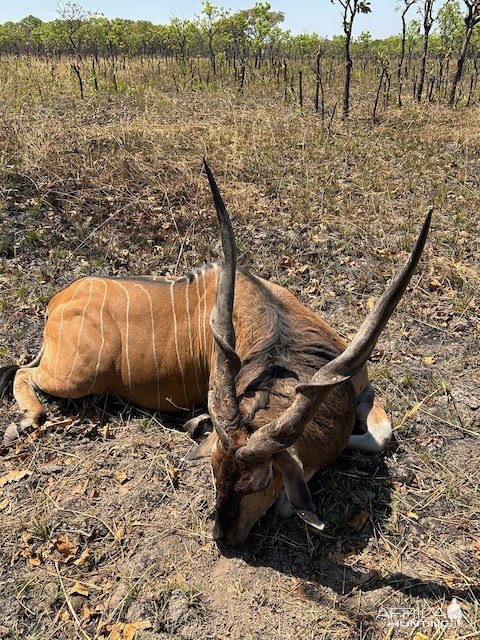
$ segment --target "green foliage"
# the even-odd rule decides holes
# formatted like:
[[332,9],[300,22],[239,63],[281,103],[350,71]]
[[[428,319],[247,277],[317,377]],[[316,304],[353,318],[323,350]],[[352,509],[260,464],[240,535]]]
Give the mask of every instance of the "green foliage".
[[460,49],[465,31],[465,26],[460,4],[458,0],[451,0],[441,8],[438,15],[439,29],[439,49],[442,54],[448,56],[455,50]]
[[288,41],[289,35],[278,27],[285,17],[282,12],[272,11],[269,2],[257,2],[252,8],[243,10],[231,15],[224,8],[215,6],[210,0],[203,0],[202,15],[194,20],[174,18],[166,25],[155,25],[147,21],[136,21],[120,18],[108,19],[101,15],[87,14],[77,3],[69,2],[61,5],[58,11],[61,18],[46,23],[30,15],[19,22],[8,22],[0,25],[0,53],[36,53],[40,54],[87,53],[110,55],[153,53],[173,55],[185,61],[192,55],[205,53],[207,47],[212,57],[219,51],[233,51],[245,59],[250,53],[260,57],[268,46],[278,46]]
[[205,36],[208,44],[209,51],[213,66],[214,71],[215,73],[215,60],[217,50],[221,48],[222,40],[221,36],[217,37],[221,34],[223,20],[227,14],[226,10],[222,7],[217,7],[209,0],[204,0],[202,7],[202,12],[203,16],[198,20],[198,24],[201,34]]
[[406,47],[407,51],[413,51],[417,50],[420,46],[421,40],[421,26],[419,20],[414,19],[410,21],[407,25],[406,32]]
[[[319,51],[324,50],[327,42],[324,38],[322,38],[315,33],[310,34],[303,34],[295,36],[289,36],[288,41],[291,53],[295,56],[306,57],[313,57]],[[287,42],[286,38],[284,42]]]
[[371,0],[329,0],[333,5],[337,1],[342,7],[346,15],[350,15],[354,16],[355,14],[360,13],[367,14],[371,12]]
[[367,14],[371,12],[371,9],[370,0],[363,0],[358,3],[357,12],[358,13],[360,13]]
[[399,55],[401,50],[401,35],[394,35],[385,38],[381,40],[377,40],[373,42],[373,47],[379,54],[383,53],[389,55]]
[[369,47],[372,42],[372,37],[370,32],[368,31],[363,31],[365,32],[361,32],[357,39],[358,44],[365,50],[368,50]]
[[348,50],[351,40],[353,25],[355,16],[360,13],[367,14],[371,12],[370,0],[329,0],[333,4],[338,3],[342,8],[342,17],[343,29],[346,39],[346,45]]
[[274,33],[278,24],[284,20],[284,14],[280,12],[271,11],[271,5],[267,2],[257,2],[252,9],[244,10],[238,13],[242,14],[245,20],[244,24],[246,27],[246,35],[255,56],[261,56],[262,52]]
[[474,51],[479,51],[480,49],[480,28],[479,24],[476,24],[473,29],[472,35],[470,41],[470,49]]
[[[372,9],[370,0],[329,0],[341,8],[344,33],[325,40],[315,33],[295,35],[281,28],[284,13],[273,10],[269,1],[259,1],[250,8],[233,13],[209,0],[203,0],[201,15],[193,20],[174,18],[166,25],[157,25],[145,20],[109,19],[101,15],[88,13],[74,1],[61,4],[58,10],[59,18],[45,22],[30,14],[19,21],[0,24],[0,53],[14,54],[59,55],[63,54],[104,56],[161,55],[175,57],[184,62],[198,55],[210,58],[214,67],[218,61],[226,59],[244,61],[253,57],[259,64],[268,57],[291,57],[298,59],[316,56],[318,50],[327,55],[340,55],[344,50],[346,39],[350,38],[355,15],[371,13]],[[438,29],[432,35],[432,50],[447,56],[460,49],[465,28],[460,0],[451,0],[443,5],[439,12]],[[401,47],[399,35],[375,41],[368,31],[363,31],[352,44],[352,53],[364,55],[395,55]],[[420,22],[413,19],[407,26],[406,51],[417,52],[420,46]],[[480,36],[476,27],[471,42],[471,49],[480,49]]]
[[185,62],[191,53],[197,38],[198,30],[194,22],[187,19],[182,20],[178,18],[173,18],[167,31],[167,41],[170,45],[172,50],[178,55],[181,60]]

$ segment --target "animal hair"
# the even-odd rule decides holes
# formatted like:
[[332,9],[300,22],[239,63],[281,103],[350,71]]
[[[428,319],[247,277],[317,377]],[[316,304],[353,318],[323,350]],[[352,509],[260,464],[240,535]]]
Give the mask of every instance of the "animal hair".
[[[241,367],[236,379],[237,393],[242,404],[243,422],[247,423],[252,421],[259,410],[268,408],[271,393],[282,395],[282,389],[294,390],[295,385],[302,378],[309,378],[316,371],[338,355],[338,351],[331,345],[327,343],[321,333],[311,329],[301,331],[294,323],[291,316],[281,300],[265,286],[263,282],[248,272],[241,270],[242,276],[249,280],[254,289],[257,300],[255,306],[255,323],[262,328],[261,337],[255,344],[253,350],[242,360]],[[286,381],[290,379],[290,384],[277,385],[277,381]]]

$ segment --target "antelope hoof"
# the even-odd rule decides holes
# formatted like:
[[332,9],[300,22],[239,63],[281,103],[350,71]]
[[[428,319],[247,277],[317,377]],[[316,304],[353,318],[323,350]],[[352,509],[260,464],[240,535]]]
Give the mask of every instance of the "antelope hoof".
[[3,435],[3,444],[8,447],[12,445],[20,437],[19,432],[15,423],[10,423],[7,427]]
[[212,431],[212,425],[210,416],[206,412],[189,420],[185,423],[184,428],[189,434],[192,439],[197,439],[202,436],[207,435]]
[[32,419],[28,417],[24,417],[19,423],[20,431],[26,430],[34,424]]
[[30,428],[31,427],[37,427],[42,425],[46,421],[47,417],[47,413],[43,410],[39,412],[35,412],[25,411],[21,419],[18,424],[19,426],[20,432]]

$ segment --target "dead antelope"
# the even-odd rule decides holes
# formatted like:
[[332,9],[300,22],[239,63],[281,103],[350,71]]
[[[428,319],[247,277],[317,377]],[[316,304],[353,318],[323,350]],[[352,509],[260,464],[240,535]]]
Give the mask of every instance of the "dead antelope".
[[[341,453],[346,445],[368,449],[380,448],[389,434],[384,422],[366,419],[366,434],[351,436],[359,409],[355,378],[362,372],[380,334],[404,292],[422,253],[429,229],[431,213],[427,217],[413,251],[403,269],[389,285],[348,346],[343,350],[336,336],[315,315],[304,308],[285,290],[236,270],[235,242],[229,217],[212,175],[206,166],[220,224],[222,255],[215,306],[211,315],[211,327],[215,342],[210,368],[208,410],[215,430],[190,457],[210,455],[216,486],[216,516],[214,536],[220,545],[236,545],[244,541],[253,525],[279,497],[285,506],[291,505],[304,521],[320,530],[324,528],[316,513],[306,482]],[[250,331],[249,348],[245,351],[245,331]],[[360,418],[364,417],[365,407],[361,401]]]
[[[169,411],[189,410],[196,406],[205,406],[214,353],[214,343],[209,321],[216,298],[220,266],[212,264],[180,278],[152,277],[111,278],[105,277],[87,277],[76,281],[53,297],[48,306],[42,346],[38,355],[28,366],[11,365],[0,369],[0,397],[13,384],[13,393],[21,412],[20,427],[41,424],[47,415],[34,390],[38,389],[54,396],[75,399],[91,394],[111,393],[148,408]],[[237,380],[237,389],[243,407],[248,406],[254,429],[292,401],[296,384],[345,348],[346,344],[323,320],[300,304],[292,294],[278,286],[255,277],[244,271],[236,273],[236,293],[233,313],[238,357],[242,364]],[[378,400],[374,398],[364,366],[353,378],[353,400],[359,422],[365,425],[365,435],[353,435],[348,445],[369,450],[381,450],[388,444],[391,434],[390,422]],[[15,425],[10,425],[6,434],[9,441],[18,435]],[[277,397],[281,387],[289,390],[286,398]],[[342,434],[337,445],[333,450],[338,451],[345,442]]]
[[[420,257],[427,236],[430,219],[429,215],[408,263],[386,291],[349,346],[326,322],[303,306],[290,292],[236,268],[235,245],[231,224],[211,172],[205,164],[220,223],[223,256],[220,265],[212,264],[180,278],[150,277],[115,278],[89,277],[80,279],[56,295],[48,305],[42,348],[32,363],[24,367],[10,366],[0,369],[0,396],[13,381],[13,393],[22,414],[21,427],[41,423],[47,415],[35,392],[35,388],[62,398],[77,398],[90,394],[112,393],[148,408],[169,411],[188,409],[207,403],[215,431],[197,449],[191,457],[211,455],[217,491],[215,536],[220,543],[237,544],[244,540],[255,522],[283,492],[302,518],[319,529],[323,526],[317,516],[305,481],[337,457],[345,447],[381,452],[391,439],[391,424],[367,379],[366,362],[381,332],[404,291]],[[355,422],[359,424],[361,435],[351,435]]]

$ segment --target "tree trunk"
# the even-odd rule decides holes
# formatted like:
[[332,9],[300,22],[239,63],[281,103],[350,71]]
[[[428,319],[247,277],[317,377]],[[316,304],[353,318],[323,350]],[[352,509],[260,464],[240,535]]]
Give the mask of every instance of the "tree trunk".
[[321,111],[322,123],[324,119],[324,94],[322,81],[321,74],[321,68],[320,64],[321,58],[321,53],[319,52],[316,59],[316,81],[315,104],[315,112],[318,113],[321,105]]
[[386,72],[387,71],[385,67],[382,70],[377,90],[376,97],[374,104],[373,112],[372,117],[372,121],[374,124],[378,122],[377,115],[377,110],[381,91],[382,85]]
[[402,96],[403,74],[403,68],[405,56],[406,40],[406,20],[405,16],[406,12],[402,12],[402,33],[401,48],[401,52],[398,70],[398,92],[397,101],[398,107],[402,107]]
[[351,80],[351,74],[353,63],[350,53],[350,47],[351,33],[352,29],[350,24],[350,28],[346,30],[345,53],[345,77],[343,99],[343,103],[342,118],[346,120],[349,116],[350,86]]
[[212,37],[210,37],[209,40],[209,48],[211,63],[213,74],[215,77],[216,75],[216,55],[214,51],[212,41]]
[[430,29],[425,29],[424,36],[424,43],[420,74],[417,86],[416,99],[417,102],[420,103],[422,98],[423,89],[425,80],[427,60],[429,35]]
[[449,98],[449,106],[454,106],[455,102],[457,87],[461,79],[469,43],[472,33],[474,25],[473,16],[469,16],[468,23],[466,20],[466,28],[461,50],[457,62],[457,68],[452,81]]

